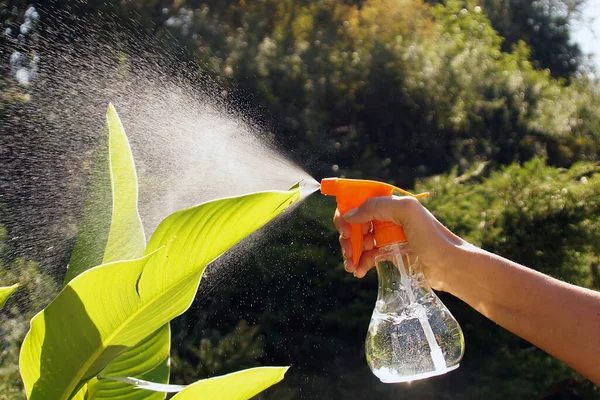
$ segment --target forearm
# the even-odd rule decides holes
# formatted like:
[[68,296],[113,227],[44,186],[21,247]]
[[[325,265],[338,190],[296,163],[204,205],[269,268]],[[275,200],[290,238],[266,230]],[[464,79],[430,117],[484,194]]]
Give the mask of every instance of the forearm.
[[476,248],[461,248],[457,253],[455,264],[448,272],[446,290],[455,295],[495,322],[566,363],[595,383],[600,385],[600,293],[565,283],[500,257]]

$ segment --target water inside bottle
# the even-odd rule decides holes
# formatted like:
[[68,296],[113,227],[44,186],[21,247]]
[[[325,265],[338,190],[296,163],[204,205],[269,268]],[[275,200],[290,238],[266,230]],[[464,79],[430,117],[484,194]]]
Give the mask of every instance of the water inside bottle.
[[445,306],[428,286],[418,265],[418,260],[412,260],[404,250],[401,255],[396,252],[391,256],[383,256],[377,264],[380,285],[378,297],[370,323],[365,345],[367,361],[373,373],[384,383],[406,382],[443,374],[457,368],[464,352],[464,340],[460,326]]
[[[403,316],[399,317],[379,313],[376,309],[373,314],[367,338],[366,347],[367,360],[373,372],[381,381],[386,383],[405,382],[421,379],[446,373],[459,367],[458,363],[448,366],[443,353],[438,345],[433,351],[429,345],[421,322],[418,316]],[[438,324],[430,323],[432,332],[439,331]],[[415,314],[423,314],[424,310],[415,310]],[[436,343],[439,336],[437,334]]]

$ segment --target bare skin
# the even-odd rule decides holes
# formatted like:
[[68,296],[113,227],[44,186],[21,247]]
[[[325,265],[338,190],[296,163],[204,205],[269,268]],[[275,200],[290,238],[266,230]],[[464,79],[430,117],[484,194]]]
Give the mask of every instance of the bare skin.
[[[433,289],[450,293],[461,299],[488,318],[564,362],[596,384],[600,385],[600,293],[563,282],[473,246],[454,234],[440,223],[418,200],[410,197],[382,197],[371,199],[358,208],[342,216],[336,211],[333,221],[340,233],[340,244],[343,252],[345,269],[360,279],[374,266],[374,257],[377,251],[374,247],[373,238],[369,232],[371,220],[391,221],[403,227],[409,243],[421,261],[426,278]],[[350,234],[350,223],[363,224],[364,250],[357,266],[351,261],[352,251],[348,238]]]

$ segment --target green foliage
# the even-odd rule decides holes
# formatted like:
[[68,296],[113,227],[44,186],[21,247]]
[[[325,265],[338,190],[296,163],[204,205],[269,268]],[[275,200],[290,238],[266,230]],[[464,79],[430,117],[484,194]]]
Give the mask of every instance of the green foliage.
[[[123,260],[135,259],[143,256],[146,243],[143,227],[138,211],[138,187],[134,161],[125,131],[113,105],[109,104],[103,133],[94,157],[93,171],[84,214],[79,226],[76,240],[65,278],[65,284],[81,273],[97,265]],[[168,383],[169,375],[170,330],[168,324],[148,336],[138,345],[121,354],[102,371],[103,377],[124,376],[150,380],[161,383]],[[138,390],[130,384],[106,379],[100,380],[93,378],[81,391],[87,394],[88,399],[98,399],[120,397],[130,400],[139,399],[164,399],[164,394]]]
[[214,399],[221,398],[233,400],[244,400],[249,399],[262,391],[266,388],[282,380],[288,368],[286,367],[258,367],[210,379],[202,380],[191,385],[177,394],[171,399],[175,400]]
[[[0,339],[0,400],[24,400],[25,396],[23,392],[18,366],[19,352],[21,345],[29,327],[29,321],[39,310],[49,303],[56,294],[58,289],[53,279],[38,269],[38,263],[22,258],[18,258],[6,265],[0,261],[0,281],[19,282],[19,290],[0,312]],[[4,246],[4,228],[0,228],[0,248]]]
[[258,359],[263,356],[264,346],[264,335],[259,334],[259,326],[249,326],[244,320],[240,320],[234,330],[221,338],[218,333],[212,333],[217,339],[216,343],[209,338],[203,337],[197,345],[190,343],[180,350],[175,350],[171,359],[172,363],[174,381],[182,383],[190,381],[200,376],[216,376],[231,372],[237,369],[252,367],[258,365]]
[[168,42],[175,37],[199,63],[200,69],[227,87],[222,93],[243,110],[269,109],[280,144],[317,175],[342,174],[355,177],[371,177],[409,187],[416,178],[444,172],[458,164],[461,173],[483,158],[505,164],[544,155],[552,165],[567,166],[579,160],[596,160],[600,154],[598,84],[576,71],[580,50],[569,42],[569,27],[565,16],[576,12],[582,0],[552,0],[535,2],[494,0],[454,0],[425,2],[418,0],[314,1],[207,1],[185,0],[174,2],[141,0],[112,6],[99,2],[89,2],[71,10],[87,16],[92,10],[111,11],[124,18],[134,17],[142,26],[152,26],[152,33]]
[[0,287],[0,309],[3,308],[6,302],[11,295],[15,292],[19,285],[18,284],[14,284],[14,285],[6,287]]
[[[125,19],[133,18],[167,43],[174,37],[199,63],[200,69],[227,87],[222,93],[244,110],[268,109],[280,143],[316,175],[343,174],[356,177],[370,177],[408,186],[417,178],[445,172],[453,165],[459,165],[461,173],[483,158],[505,164],[544,155],[552,165],[567,166],[579,160],[596,160],[600,153],[598,83],[577,72],[580,56],[578,47],[569,42],[568,16],[577,12],[583,0],[551,0],[545,1],[469,0],[425,1],[419,0],[313,1],[214,1],[183,0],[175,2],[142,0],[114,5],[93,1],[68,9],[85,16],[94,11],[113,12]],[[60,9],[66,5],[59,1],[52,6]]]
[[143,255],[146,242],[143,227],[138,211],[138,189],[136,173],[132,154],[124,129],[113,105],[109,103],[102,139],[94,158],[94,168],[85,211],[79,230],[65,279],[65,284],[82,272],[92,267],[109,262],[138,258]]
[[129,383],[107,378],[126,377],[145,380],[157,383],[168,383],[169,379],[170,367],[169,357],[171,340],[169,324],[166,324],[139,342],[133,347],[121,354],[107,365],[100,374],[103,379],[94,378],[79,392],[86,393],[86,399],[108,399],[121,398],[130,400],[139,398],[164,399],[164,393],[154,393],[139,389]]
[[445,224],[462,237],[476,245],[543,272],[581,286],[599,289],[598,264],[600,260],[596,244],[600,242],[600,170],[597,164],[579,163],[566,170],[548,167],[543,159],[535,159],[521,166],[515,164],[493,173],[483,182],[463,181],[453,173],[446,176],[433,178],[419,184],[417,188],[431,190],[434,195],[426,203]]
[[508,50],[512,46],[520,41],[524,41],[532,50],[532,58],[538,67],[549,69],[555,77],[570,78],[577,70],[581,63],[582,54],[579,46],[571,41],[569,25],[573,23],[572,19],[585,1],[581,0],[514,1],[502,0],[483,0],[480,2],[494,27],[504,39],[503,49]]
[[282,146],[290,149],[319,175],[329,174],[332,164],[335,172],[358,177],[369,176],[406,185],[416,176],[427,176],[459,163],[462,171],[481,158],[507,163],[527,160],[535,155],[548,157],[551,163],[563,166],[578,160],[597,159],[599,103],[589,101],[598,96],[593,83],[584,77],[573,77],[571,86],[553,78],[549,72],[535,68],[527,42],[514,40],[509,47],[474,1],[450,0],[433,7],[416,0],[392,1],[372,0],[356,5],[325,0],[309,3],[265,0],[258,2],[226,2],[194,9],[195,3],[186,4],[169,18],[166,26],[194,51],[219,80],[236,79],[242,91],[254,94],[281,122]]
[[[104,369],[122,353],[136,346],[136,352],[125,360],[118,359],[107,371],[121,373],[131,370],[134,360],[145,367],[146,374],[155,375],[156,361],[160,366],[164,361],[160,356],[169,345],[162,339],[169,337],[165,324],[188,308],[196,293],[200,280],[207,265],[242,239],[268,222],[299,198],[299,189],[283,192],[264,192],[209,202],[173,214],[164,220],[153,234],[142,258],[124,261],[114,261],[82,272],[67,284],[50,305],[32,319],[31,328],[23,343],[19,364],[28,399],[46,398],[67,399],[74,397],[95,397],[99,386],[96,377],[100,380],[110,377]],[[215,379],[192,385],[177,395],[176,398],[189,398],[197,393],[210,393],[222,383],[255,377],[253,384],[234,391],[251,395],[280,380],[287,368],[275,368]],[[121,136],[121,149],[128,150],[127,142],[114,109],[109,108],[108,134]],[[115,148],[109,150],[111,178],[124,173],[133,166],[132,161],[116,171]],[[125,200],[132,198],[127,191],[137,187],[134,174],[125,177]],[[118,191],[113,183],[113,200]],[[138,357],[137,351],[151,355]],[[114,233],[111,229],[108,233],[109,242]],[[112,213],[117,213],[120,207],[114,206]],[[137,219],[137,210],[133,207],[132,211]],[[114,236],[124,238],[121,231]],[[107,244],[103,260],[110,248]],[[132,158],[126,152],[123,159]],[[126,224],[123,229],[130,230]]]

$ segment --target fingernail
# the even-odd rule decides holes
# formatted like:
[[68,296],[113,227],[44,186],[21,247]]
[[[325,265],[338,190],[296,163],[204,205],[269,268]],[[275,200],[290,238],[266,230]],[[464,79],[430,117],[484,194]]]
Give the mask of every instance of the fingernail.
[[351,255],[352,254],[348,254],[348,250],[344,248],[342,248],[342,254],[344,259],[346,260],[350,259]]
[[347,272],[352,273],[353,273],[357,270],[356,269],[354,265],[351,261],[352,260],[345,259],[344,262],[344,268]]
[[356,209],[352,209],[354,210],[351,210],[345,214],[344,214],[343,218],[345,219],[350,218],[357,214],[358,210]]

